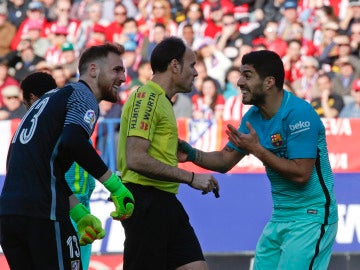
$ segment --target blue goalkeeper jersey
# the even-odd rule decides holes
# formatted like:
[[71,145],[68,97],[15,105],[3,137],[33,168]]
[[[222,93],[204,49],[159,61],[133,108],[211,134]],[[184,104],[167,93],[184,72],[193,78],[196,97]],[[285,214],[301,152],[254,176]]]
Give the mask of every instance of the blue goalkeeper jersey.
[[[284,97],[280,108],[276,114],[270,119],[264,119],[259,110],[256,106],[252,106],[250,110],[244,115],[239,130],[244,133],[250,133],[246,126],[246,122],[249,122],[257,132],[261,145],[279,157],[290,159],[300,159],[305,158],[317,159],[310,178],[307,184],[301,185],[294,183],[280,175],[265,165],[267,175],[271,183],[271,188],[273,203],[273,208],[272,221],[284,221],[303,220],[319,222],[323,224],[330,224],[336,222],[338,218],[337,213],[337,206],[333,188],[334,183],[333,176],[329,160],[324,126],[321,120],[310,104],[288,92],[284,90]],[[242,153],[246,154],[243,150],[239,149],[229,142],[228,146]]]
[[65,173],[73,162],[72,155],[62,149],[62,129],[68,125],[76,125],[81,126],[88,136],[87,141],[93,131],[99,114],[98,102],[90,89],[85,82],[80,81],[69,85],[59,90],[55,89],[45,94],[33,104],[22,120],[11,142],[7,159],[7,171],[4,186],[0,198],[0,215],[18,215],[55,220],[60,220],[69,217],[69,202],[68,197],[72,194],[71,190],[65,180]]

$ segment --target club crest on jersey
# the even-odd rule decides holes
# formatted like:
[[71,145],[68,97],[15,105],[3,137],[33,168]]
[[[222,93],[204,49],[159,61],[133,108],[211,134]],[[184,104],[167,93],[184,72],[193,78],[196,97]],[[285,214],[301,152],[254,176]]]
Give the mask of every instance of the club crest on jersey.
[[277,133],[272,135],[271,136],[271,144],[275,147],[279,147],[283,144],[283,140],[280,134],[281,133]]
[[80,260],[74,260],[76,261],[71,261],[71,270],[80,270]]
[[85,113],[84,118],[84,120],[87,124],[88,122],[90,126],[92,129],[95,123],[95,112],[93,110],[89,110]]

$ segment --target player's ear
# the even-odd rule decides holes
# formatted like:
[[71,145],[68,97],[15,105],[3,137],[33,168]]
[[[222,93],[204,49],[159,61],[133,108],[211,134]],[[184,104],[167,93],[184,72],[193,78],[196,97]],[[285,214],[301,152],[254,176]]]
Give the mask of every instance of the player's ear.
[[275,78],[273,76],[269,76],[265,78],[264,82],[266,89],[268,89],[274,86],[275,84]]
[[179,73],[181,68],[179,61],[175,59],[172,59],[170,63],[171,70],[175,73]]

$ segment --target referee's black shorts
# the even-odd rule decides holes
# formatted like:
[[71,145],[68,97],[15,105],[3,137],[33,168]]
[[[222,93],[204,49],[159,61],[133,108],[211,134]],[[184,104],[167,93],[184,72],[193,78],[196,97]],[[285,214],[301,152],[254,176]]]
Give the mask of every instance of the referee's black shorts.
[[13,215],[14,216],[0,216],[0,243],[11,270],[50,270],[71,269],[78,270],[82,269],[80,257],[80,247],[76,232],[71,222],[70,218],[62,221],[58,221]]
[[204,261],[204,257],[198,240],[192,227],[189,222],[189,218],[185,210],[174,194],[162,191],[158,189],[130,183],[125,185],[133,194],[135,201],[135,208],[132,216],[122,222],[125,231],[124,260],[124,270],[171,270],[194,261]]

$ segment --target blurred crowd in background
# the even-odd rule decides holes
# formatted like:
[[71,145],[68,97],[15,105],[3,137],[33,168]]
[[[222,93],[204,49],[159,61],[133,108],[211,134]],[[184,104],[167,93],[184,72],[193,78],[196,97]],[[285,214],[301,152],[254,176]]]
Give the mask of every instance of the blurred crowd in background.
[[308,101],[321,117],[338,117],[355,118],[360,117],[360,0],[154,0],[22,0],[0,0],[0,120],[21,118],[25,113],[19,84],[24,77],[33,72],[39,71],[51,73],[59,88],[78,79],[77,62],[82,51],[90,46],[116,41],[125,47],[124,62],[126,66],[127,81],[119,90],[119,102],[115,104],[104,101],[100,103],[101,117],[106,118],[119,118],[122,106],[131,92],[151,79],[150,55],[157,43],[167,36],[180,36],[197,54],[196,68],[198,75],[194,82],[194,90],[189,94],[178,94],[173,99],[175,114],[179,118],[239,120],[249,107],[241,103],[241,93],[237,85],[242,55],[253,50],[269,49],[276,52],[282,57],[285,69],[285,89]]

